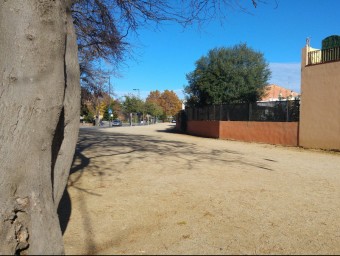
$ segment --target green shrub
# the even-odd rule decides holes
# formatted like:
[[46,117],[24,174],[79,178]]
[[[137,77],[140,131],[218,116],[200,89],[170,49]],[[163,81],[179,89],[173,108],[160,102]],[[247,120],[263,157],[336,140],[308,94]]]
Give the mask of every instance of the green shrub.
[[331,35],[333,36],[326,37],[326,38],[322,40],[322,50],[338,47],[340,47],[340,36],[336,35]]

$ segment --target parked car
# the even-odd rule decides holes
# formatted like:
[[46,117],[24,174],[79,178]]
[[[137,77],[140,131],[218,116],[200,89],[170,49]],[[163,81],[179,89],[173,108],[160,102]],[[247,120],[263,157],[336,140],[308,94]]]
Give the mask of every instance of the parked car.
[[172,123],[176,123],[176,120],[174,119],[170,122]]
[[119,120],[117,119],[112,121],[112,126],[122,126],[122,122]]

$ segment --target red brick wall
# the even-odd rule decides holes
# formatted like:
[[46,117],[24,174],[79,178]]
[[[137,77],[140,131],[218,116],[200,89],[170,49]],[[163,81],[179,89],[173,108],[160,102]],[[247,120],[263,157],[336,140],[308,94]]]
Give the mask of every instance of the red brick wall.
[[189,134],[196,135],[204,137],[217,138],[219,138],[219,121],[188,121],[187,126],[187,131]]
[[224,139],[231,139],[250,142],[259,142],[271,144],[287,145],[292,146],[298,146],[298,122],[254,122],[224,121],[220,121],[220,129],[219,138]]
[[207,137],[225,139],[230,139],[249,142],[259,142],[271,144],[275,144],[293,146],[298,146],[298,122],[250,122],[228,121],[188,121],[187,131],[189,134]]

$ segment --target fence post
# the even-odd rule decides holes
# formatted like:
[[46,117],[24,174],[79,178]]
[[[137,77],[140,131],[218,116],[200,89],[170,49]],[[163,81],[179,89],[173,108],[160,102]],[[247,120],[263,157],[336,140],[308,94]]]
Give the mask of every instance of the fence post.
[[207,106],[207,120],[210,120],[210,106]]
[[220,109],[219,113],[220,111],[219,116],[219,121],[222,121],[222,104],[220,104]]
[[286,103],[286,122],[289,122],[289,101],[287,98]]
[[252,117],[251,119],[252,115],[252,104],[250,101],[248,104],[248,121],[251,121]]
[[216,114],[215,109],[215,105],[213,105],[213,120],[216,120]]

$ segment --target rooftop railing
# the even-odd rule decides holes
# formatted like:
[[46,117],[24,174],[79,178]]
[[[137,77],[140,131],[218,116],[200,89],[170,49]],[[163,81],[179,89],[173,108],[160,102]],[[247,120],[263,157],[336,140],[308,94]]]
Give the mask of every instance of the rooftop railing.
[[308,61],[307,65],[313,65],[326,63],[331,62],[340,61],[340,47],[335,47],[337,48],[333,48],[322,50],[320,50],[308,52]]

